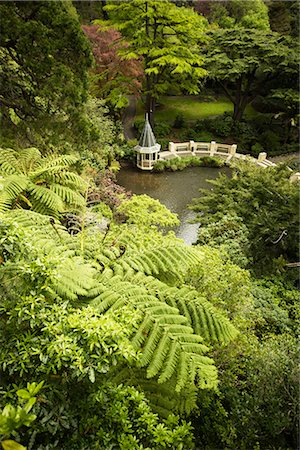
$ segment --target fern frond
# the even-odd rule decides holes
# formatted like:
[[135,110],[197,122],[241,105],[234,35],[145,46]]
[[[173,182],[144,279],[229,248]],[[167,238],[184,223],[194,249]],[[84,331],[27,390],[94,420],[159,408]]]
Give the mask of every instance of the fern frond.
[[54,192],[63,202],[72,205],[80,207],[82,207],[85,205],[85,201],[84,197],[76,192],[72,189],[68,187],[57,184],[52,184],[50,187],[50,191]]
[[2,190],[0,187],[0,211],[4,211],[10,209],[14,203],[17,203],[16,200],[21,193],[26,189],[28,181],[27,178],[20,175],[9,175],[2,181]]
[[75,254],[74,250],[69,248],[69,242],[72,238],[60,224],[53,224],[53,219],[47,216],[43,216],[31,211],[19,210],[6,212],[1,219],[3,223],[13,227],[17,226],[16,231],[20,238],[24,248],[24,255],[29,261],[38,259],[44,268],[46,276],[42,272],[40,276],[45,276],[44,290],[48,293],[70,300],[76,300],[78,297],[85,296],[98,285],[95,275],[96,271],[94,267]]
[[74,164],[78,161],[78,157],[74,155],[62,155],[58,156],[54,154],[49,154],[48,153],[47,158],[44,158],[39,161],[39,165],[43,170],[45,169],[46,171],[59,166],[66,168]]
[[94,287],[95,283],[94,277],[95,269],[88,265],[78,258],[64,260],[61,264],[57,266],[57,271],[56,276],[51,278],[52,284],[52,289],[63,298],[68,298],[72,300],[76,300],[78,296],[86,296],[90,289]]
[[158,296],[160,300],[166,302],[169,306],[176,307],[182,315],[186,318],[196,334],[203,336],[207,342],[212,342],[216,341],[221,343],[228,342],[236,337],[237,333],[236,329],[224,315],[220,313],[218,309],[214,307],[206,300],[195,291],[197,290],[186,287],[178,288],[169,286],[159,280],[149,276],[136,275],[132,281],[137,284],[145,286],[150,294]]
[[37,163],[41,158],[41,154],[39,150],[34,147],[30,147],[32,148],[27,148],[19,150],[17,153],[17,163],[20,170],[24,175],[26,175],[32,170],[33,170]]
[[17,157],[16,153],[13,149],[5,148],[6,149],[0,148],[0,174],[5,175],[10,175],[18,173],[17,166]]
[[195,264],[198,260],[197,253],[194,249],[184,245],[171,246],[168,244],[165,246],[160,246],[160,248],[152,248],[147,251],[127,251],[123,261],[136,270],[143,272],[148,275],[156,275],[159,279],[161,274],[168,276],[172,273],[177,279],[181,280],[181,275],[191,264]]
[[54,192],[48,189],[43,186],[38,186],[32,183],[28,183],[27,189],[30,195],[30,199],[35,206],[35,210],[40,213],[45,214],[50,211],[63,211],[63,202],[61,198]]
[[176,383],[176,379],[173,378],[163,383],[158,383],[156,379],[147,379],[144,369],[132,368],[125,368],[116,370],[111,373],[112,380],[117,384],[133,385],[138,389],[144,392],[150,403],[152,409],[162,417],[166,418],[171,414],[178,413],[182,415],[188,415],[196,408],[197,402],[197,389],[195,385],[191,385],[187,386],[178,393],[175,391]]

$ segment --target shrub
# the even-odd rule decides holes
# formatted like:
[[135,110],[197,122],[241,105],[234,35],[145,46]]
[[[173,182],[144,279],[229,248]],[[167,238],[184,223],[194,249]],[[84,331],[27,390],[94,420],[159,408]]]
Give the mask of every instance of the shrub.
[[272,131],[268,130],[264,132],[259,136],[259,141],[267,150],[270,154],[274,151],[281,149],[280,147],[280,143],[279,136]]
[[211,142],[211,141],[216,139],[215,135],[209,132],[205,131],[198,131],[194,129],[196,128],[185,128],[183,129],[182,129],[178,137],[180,141],[184,142],[187,141],[193,140],[196,142]]
[[215,167],[217,168],[222,167],[225,165],[225,161],[221,159],[216,157],[204,156],[205,157],[201,157],[199,161],[201,162],[201,166],[204,167]]
[[234,122],[231,116],[227,115],[223,115],[223,116],[215,118],[216,119],[207,120],[207,129],[214,132],[218,135],[222,137],[224,137],[228,136],[231,132],[234,125]]
[[154,123],[154,132],[157,138],[158,137],[164,137],[169,134],[171,130],[171,126],[168,123],[164,122]]
[[185,120],[183,114],[179,113],[176,117],[173,124],[173,127],[177,129],[183,128],[185,125]]
[[161,146],[161,150],[163,151],[164,150],[168,150],[169,139],[166,139],[160,138],[159,137],[158,142]]
[[163,172],[166,168],[168,161],[163,160],[158,160],[154,165],[153,167],[153,171],[156,172]]
[[121,146],[122,154],[122,158],[134,163],[136,159],[136,153],[134,149],[134,146],[137,145],[137,141],[134,139],[130,140],[129,139],[126,143]]
[[140,134],[143,128],[145,123],[144,119],[137,119],[136,121],[135,119],[134,125],[133,125],[136,131]]
[[263,152],[264,150],[264,149],[260,143],[255,143],[257,144],[252,145],[251,150],[251,154],[256,157],[260,154],[259,153]]
[[221,167],[225,165],[225,161],[215,157],[205,156],[201,158],[194,156],[190,156],[182,158],[177,157],[170,160],[160,160],[154,165],[153,170],[156,172],[162,172],[165,170],[173,171],[182,170],[188,167]]

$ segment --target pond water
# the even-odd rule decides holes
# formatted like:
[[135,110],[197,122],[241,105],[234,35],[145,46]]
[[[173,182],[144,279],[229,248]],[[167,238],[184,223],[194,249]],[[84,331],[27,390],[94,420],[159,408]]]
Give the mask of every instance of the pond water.
[[196,242],[198,225],[189,223],[195,216],[194,212],[188,209],[188,204],[190,204],[193,198],[199,197],[199,188],[206,188],[211,189],[212,185],[207,182],[208,179],[216,179],[219,173],[230,173],[230,169],[226,168],[212,168],[202,167],[188,168],[182,171],[158,173],[153,173],[143,172],[135,168],[122,168],[117,175],[117,180],[120,185],[131,191],[135,194],[146,194],[158,200],[170,210],[178,215],[181,224],[175,229],[176,236],[184,240],[188,245]]

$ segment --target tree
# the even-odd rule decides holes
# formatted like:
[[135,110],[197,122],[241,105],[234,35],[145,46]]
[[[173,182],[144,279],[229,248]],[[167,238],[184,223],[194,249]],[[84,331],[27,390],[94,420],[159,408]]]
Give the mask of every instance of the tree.
[[95,60],[95,68],[93,78],[93,90],[96,96],[100,97],[106,100],[112,111],[119,111],[123,108],[128,105],[128,95],[133,95],[138,96],[141,88],[142,74],[142,70],[140,61],[135,59],[127,60],[122,59],[117,52],[120,50],[126,48],[126,43],[122,41],[120,33],[114,29],[103,30],[95,25],[83,25],[82,28],[92,45],[93,53]]
[[271,29],[276,32],[286,35],[287,34],[293,36],[297,38],[299,37],[299,2],[295,1],[284,1],[264,0],[267,6]]
[[0,211],[17,208],[31,209],[38,212],[51,215],[56,217],[59,213],[64,211],[66,205],[77,208],[85,206],[85,200],[83,195],[87,188],[87,183],[75,172],[70,170],[70,166],[78,162],[76,157],[68,155],[58,157],[53,155],[43,157],[37,148],[28,148],[17,152],[11,149],[0,149]]
[[87,69],[91,66],[92,59],[89,44],[82,31],[75,10],[68,1],[20,2],[11,1],[1,3],[0,8],[1,25],[0,30],[1,43],[0,52],[1,69],[0,76],[0,92],[2,119],[10,123],[19,121],[34,122],[41,117],[54,120],[61,119],[62,114],[75,120],[87,94]]
[[128,46],[118,53],[126,60],[134,58],[138,59],[142,58],[143,68],[145,76],[145,85],[142,92],[146,95],[146,110],[152,123],[155,109],[155,103],[162,94],[177,86],[181,89],[190,93],[197,93],[199,79],[203,77],[206,72],[202,67],[203,59],[196,50],[199,43],[204,40],[204,35],[205,20],[190,9],[182,7],[178,7],[173,3],[166,0],[162,1],[144,0],[129,1],[109,4],[105,8],[109,13],[110,19],[106,25],[115,27],[120,31],[128,43]]
[[[93,222],[83,224],[78,233],[72,236],[57,222],[49,223],[49,217],[29,211],[11,211],[1,215],[0,238],[0,278],[2,289],[0,348],[0,372],[8,393],[12,388],[12,383],[21,384],[25,378],[28,382],[45,381],[43,392],[33,411],[37,418],[28,431],[24,430],[16,438],[25,443],[32,442],[37,450],[50,442],[56,447],[65,449],[115,445],[121,448],[159,448],[168,442],[169,448],[180,448],[181,441],[189,449],[191,442],[189,426],[172,417],[172,413],[189,413],[193,407],[197,389],[213,389],[217,382],[217,372],[212,359],[207,355],[210,345],[230,341],[236,334],[236,330],[222,314],[194,289],[182,285],[182,277],[187,269],[198,262],[204,266],[207,262],[200,251],[186,246],[171,234],[164,236],[157,230],[157,223],[170,224],[171,215],[166,223],[165,210],[142,211],[141,215],[148,214],[149,219],[139,226],[137,214],[127,203],[121,212],[128,212],[129,222],[120,224],[112,222],[106,234],[98,226],[96,214]],[[148,403],[163,416],[170,416],[166,422],[153,415]],[[5,405],[9,394],[2,398]]]
[[272,89],[267,99],[272,101],[273,105],[274,105],[278,108],[278,112],[275,116],[276,118],[283,117],[284,121],[287,131],[285,139],[285,143],[290,143],[292,127],[297,127],[299,120],[299,116],[300,96],[298,91],[294,89],[290,88],[282,89]]
[[242,0],[227,0],[223,1],[195,1],[195,9],[205,15],[213,26],[217,25],[222,28],[253,28],[268,31],[270,28],[268,14],[268,9],[262,0],[252,0],[246,2]]
[[215,240],[212,224],[216,223],[216,238],[218,234],[219,221],[227,214],[236,215],[239,219],[240,227],[236,221],[235,228],[231,227],[232,232],[237,233],[238,241],[241,241],[239,234],[246,226],[247,234],[243,237],[247,244],[244,248],[246,256],[250,257],[250,267],[259,273],[264,272],[270,272],[278,269],[273,259],[283,258],[288,261],[293,262],[298,260],[299,200],[298,186],[288,181],[291,174],[289,169],[281,166],[265,169],[246,163],[235,163],[233,177],[222,176],[209,182],[213,184],[214,189],[205,193],[206,195],[196,200],[193,210],[202,213],[197,217],[201,225],[200,238],[202,243],[204,231],[202,227],[208,226],[208,230],[212,236],[212,240]]
[[280,36],[279,34],[250,29],[230,29],[228,30],[218,30],[210,33],[211,38],[206,50],[206,67],[210,78],[218,83],[227,97],[234,105],[233,117],[235,121],[240,121],[247,105],[252,101],[262,92],[266,92],[268,84],[277,77],[284,75],[293,78],[297,77],[298,69],[298,57],[297,46],[291,39]]

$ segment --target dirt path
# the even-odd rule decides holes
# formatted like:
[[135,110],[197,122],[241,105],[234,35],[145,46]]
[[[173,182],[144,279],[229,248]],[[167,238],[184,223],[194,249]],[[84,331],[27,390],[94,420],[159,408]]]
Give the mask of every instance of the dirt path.
[[124,113],[122,121],[123,122],[124,136],[127,140],[136,138],[135,137],[135,131],[133,127],[133,122],[135,117],[136,111],[136,99],[133,95],[128,97],[129,101],[129,104]]

